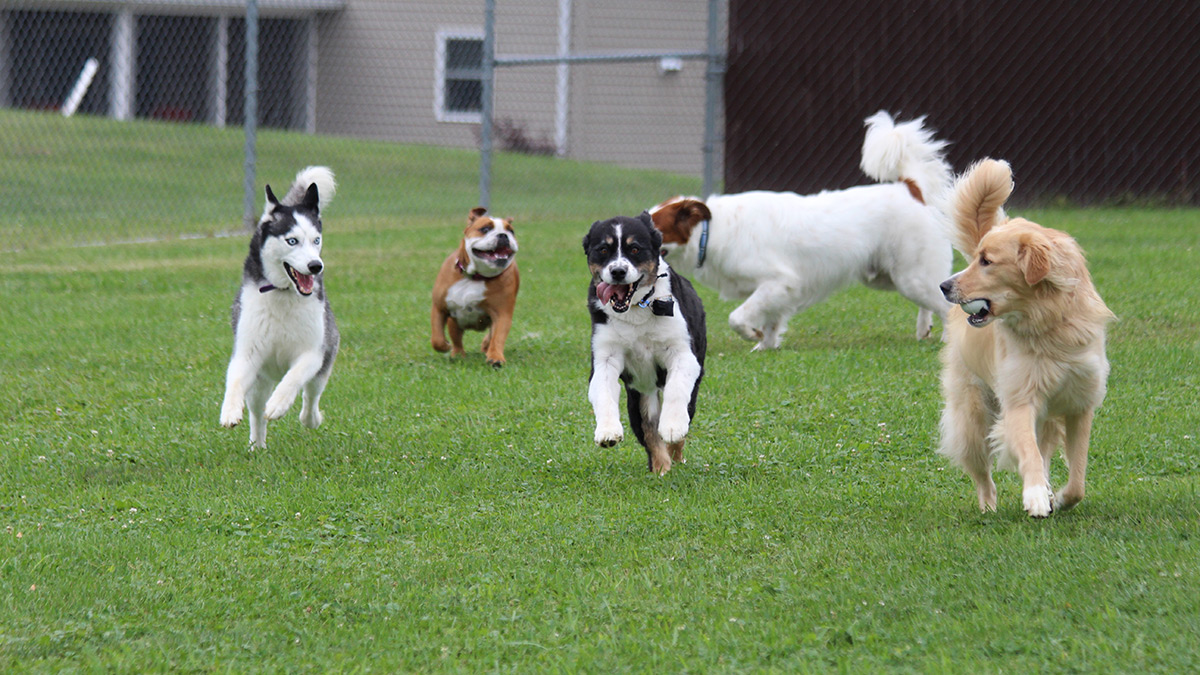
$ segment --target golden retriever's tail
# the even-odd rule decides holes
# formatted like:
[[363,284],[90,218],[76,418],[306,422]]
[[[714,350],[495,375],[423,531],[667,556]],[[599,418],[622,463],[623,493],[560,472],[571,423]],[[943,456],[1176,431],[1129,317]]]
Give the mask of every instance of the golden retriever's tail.
[[975,164],[957,180],[954,189],[950,213],[953,219],[952,234],[955,248],[969,259],[974,253],[980,241],[992,227],[1008,220],[1002,207],[1012,193],[1013,183],[1011,167],[1004,160],[984,159]]

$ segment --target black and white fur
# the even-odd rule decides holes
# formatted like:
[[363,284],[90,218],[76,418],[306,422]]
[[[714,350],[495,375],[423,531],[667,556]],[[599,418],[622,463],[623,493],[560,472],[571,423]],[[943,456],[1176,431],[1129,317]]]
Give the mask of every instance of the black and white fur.
[[628,413],[635,436],[647,451],[649,469],[661,475],[669,471],[673,462],[682,461],[683,444],[693,418],[706,350],[705,312],[699,298],[689,281],[675,273],[661,256],[662,236],[645,212],[638,218],[618,217],[594,223],[582,241],[592,276],[587,299],[592,321],[592,367],[588,395],[597,421],[593,440],[602,447],[610,447],[624,439],[619,411],[620,381],[625,383]]
[[234,346],[228,369],[220,423],[229,428],[241,423],[244,408],[249,410],[250,443],[258,448],[266,447],[266,421],[283,418],[299,392],[304,391],[300,420],[306,427],[317,428],[323,419],[318,403],[329,377],[338,349],[340,338],[323,282],[321,212],[332,199],[336,187],[333,174],[327,167],[307,167],[297,174],[296,179],[282,200],[277,200],[270,187],[266,186],[266,207],[252,237],[244,267],[242,283],[232,307]]

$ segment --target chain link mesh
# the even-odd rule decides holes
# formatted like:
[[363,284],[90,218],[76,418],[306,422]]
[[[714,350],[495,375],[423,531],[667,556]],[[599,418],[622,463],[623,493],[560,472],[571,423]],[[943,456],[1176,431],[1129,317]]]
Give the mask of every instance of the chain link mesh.
[[[882,108],[907,118],[927,114],[957,169],[984,155],[1012,160],[1024,199],[1197,204],[1200,200],[1200,4],[1183,0],[1146,3],[1116,0],[1088,4],[1016,0],[1006,3],[729,0],[720,7],[721,54],[727,55],[716,167],[728,190],[787,189],[808,192],[865,182],[857,166],[864,117]],[[0,248],[11,250],[46,240],[103,241],[236,230],[241,222],[246,28],[242,6],[222,0],[99,3],[64,0],[14,0],[0,7],[0,204]],[[381,0],[260,0],[258,121],[261,127],[313,139],[345,138],[393,143],[436,164],[446,149],[479,149],[483,2],[396,2]],[[686,59],[497,66],[493,133],[496,149],[700,176],[704,163],[705,61]],[[496,6],[496,57],[704,51],[708,13],[704,0],[505,0]],[[259,145],[259,174],[277,180],[295,170],[296,153],[275,150],[287,144],[268,142]],[[205,184],[171,185],[195,177],[168,168],[204,169]],[[459,175],[453,189],[473,191],[478,176]],[[187,213],[167,215],[167,199],[188,204]]]
[[[0,249],[23,248],[44,240],[94,242],[238,230],[241,220],[244,148],[246,29],[243,7],[226,2],[144,2],[129,10],[121,4],[23,0],[0,9],[0,200],[22,208],[0,215]],[[381,0],[260,0],[257,113],[260,135],[257,147],[258,185],[294,174],[295,151],[276,154],[273,130],[313,139],[356,139],[392,143],[409,158],[425,155],[434,166],[448,149],[479,150],[484,2],[388,2]],[[705,62],[694,60],[497,67],[493,135],[496,151],[550,156],[700,176],[703,167]],[[554,56],[564,53],[618,53],[705,49],[708,5],[702,0],[526,0],[500,2],[496,12],[496,55]],[[478,175],[457,175],[451,188],[474,191]],[[161,200],[184,196],[190,208],[183,215]],[[203,168],[203,185],[170,185],[172,181],[195,180]]]

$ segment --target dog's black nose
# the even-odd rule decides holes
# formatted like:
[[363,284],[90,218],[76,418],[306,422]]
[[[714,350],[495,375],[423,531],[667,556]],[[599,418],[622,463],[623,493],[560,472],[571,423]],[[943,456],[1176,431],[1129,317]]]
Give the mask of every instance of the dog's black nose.
[[615,267],[610,270],[610,275],[614,281],[620,282],[625,279],[626,273],[626,269],[623,267]]
[[323,268],[322,262],[318,261],[313,261],[309,263],[308,268],[311,274],[317,274],[321,272]]
[[939,287],[944,296],[949,299],[951,293],[953,288],[953,279],[948,279],[941,283]]
[[507,247],[509,243],[509,239],[508,235],[504,233],[500,233],[497,237],[497,246]]

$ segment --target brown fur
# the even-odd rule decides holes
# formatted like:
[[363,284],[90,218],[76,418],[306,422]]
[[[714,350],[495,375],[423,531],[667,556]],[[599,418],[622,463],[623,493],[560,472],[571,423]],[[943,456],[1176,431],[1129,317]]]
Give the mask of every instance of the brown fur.
[[712,219],[711,211],[702,201],[678,197],[674,197],[663,202],[653,209],[652,219],[656,228],[663,233],[663,244],[685,244],[689,241],[693,228],[703,221]]
[[[1081,248],[1068,234],[1019,218],[1007,219],[1001,208],[1012,191],[1011,171],[1005,162],[985,160],[973,167],[956,185],[953,208],[955,245],[969,257],[969,266],[942,285],[948,301],[962,304],[977,299],[987,299],[992,320],[979,328],[968,324],[966,312],[952,311],[945,325],[942,384],[945,401],[940,452],[962,467],[974,480],[981,510],[996,510],[996,488],[991,476],[993,455],[1014,464],[1024,483],[1024,508],[1031,516],[1044,517],[1053,509],[1068,509],[1083,499],[1089,439],[1094,412],[1105,396],[1109,368],[1105,353],[1105,326],[1113,316],[1094,289]],[[1050,499],[1048,463],[1061,441],[1070,472],[1065,487]]]
[[[466,242],[468,238],[481,235],[484,227],[502,228],[512,234],[512,219],[499,220],[488,217],[483,207],[477,207],[471,211],[458,249],[444,260],[435,280],[432,297],[431,326],[432,332],[431,343],[433,348],[440,352],[450,351],[452,356],[461,356],[465,354],[462,343],[464,330],[487,331],[481,347],[489,364],[499,368],[505,364],[504,345],[511,328],[520,281],[517,263],[515,259],[499,274],[484,281],[485,289],[480,308],[484,311],[479,321],[470,325],[461,325],[450,313],[446,300],[449,289],[464,278],[464,271],[470,263]],[[450,343],[445,340],[448,328]]]

